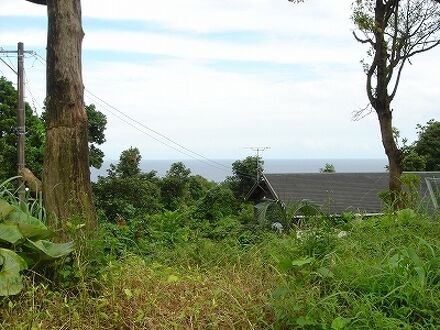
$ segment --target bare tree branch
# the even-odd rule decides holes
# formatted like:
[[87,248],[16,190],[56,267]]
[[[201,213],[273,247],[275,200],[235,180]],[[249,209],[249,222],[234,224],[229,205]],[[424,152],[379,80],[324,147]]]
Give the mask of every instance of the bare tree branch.
[[372,80],[372,78],[377,68],[377,58],[375,57],[372,64],[369,69],[367,73],[366,89],[368,98],[371,104],[374,108],[374,104],[376,103],[376,99],[373,93]]
[[358,42],[363,43],[368,43],[372,45],[373,47],[374,45],[374,43],[372,39],[370,38],[362,39],[356,35],[355,31],[352,32],[352,33],[354,37]]
[[365,107],[358,110],[352,112],[352,120],[355,121],[359,121],[369,115],[373,112],[373,109],[370,103],[365,106]]

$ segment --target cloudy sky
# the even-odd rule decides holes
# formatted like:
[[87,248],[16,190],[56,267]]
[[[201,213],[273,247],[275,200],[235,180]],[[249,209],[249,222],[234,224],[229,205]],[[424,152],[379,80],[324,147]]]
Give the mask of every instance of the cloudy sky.
[[[309,0],[305,3],[294,5],[286,0],[184,0],[164,1],[142,0],[82,0],[84,37],[83,46],[83,73],[87,104],[94,103],[108,118],[107,141],[102,147],[108,159],[117,159],[121,151],[131,146],[138,146],[144,159],[186,159],[190,151],[211,159],[241,159],[253,152],[245,147],[271,147],[264,154],[264,158],[385,158],[374,113],[359,121],[352,121],[352,113],[367,105],[364,87],[364,76],[360,62],[367,49],[352,38],[351,0]],[[439,116],[438,92],[440,84],[439,48],[412,60],[412,65],[406,67],[394,107],[395,126],[411,141],[416,137],[415,125]],[[17,42],[23,41],[27,50],[33,50],[44,59],[46,39],[46,8],[21,0],[0,0],[0,48],[16,49]],[[26,100],[40,112],[45,93],[45,72],[43,59],[28,55],[25,61],[27,83]],[[10,69],[0,61],[0,74],[15,82],[16,78]],[[17,58],[2,58],[14,66]]]

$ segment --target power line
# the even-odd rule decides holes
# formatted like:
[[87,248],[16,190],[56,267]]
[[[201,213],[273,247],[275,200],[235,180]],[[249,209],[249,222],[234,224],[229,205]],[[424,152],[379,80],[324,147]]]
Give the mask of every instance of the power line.
[[40,104],[36,99],[33,94],[29,86],[30,84],[28,79],[27,78],[26,70],[24,71],[25,87],[26,91],[28,92],[31,97],[33,105],[34,110],[36,111],[36,107],[37,105],[39,109],[43,109],[42,108]]
[[[135,119],[127,115],[107,102],[103,100],[86,89],[86,92],[94,97],[99,100],[106,105],[119,113],[123,116],[147,130],[159,136],[169,142],[188,152],[205,160],[217,166],[220,166],[224,168],[229,168],[223,164],[219,163],[204,156],[190,149],[175,141],[163,134],[147,126]],[[197,158],[192,156],[192,158],[198,159]]]
[[[13,68],[14,67],[10,65],[4,60],[0,57],[0,61],[1,61],[7,66],[16,74],[17,74],[17,71]],[[0,50],[1,52],[1,47]]]
[[[131,117],[90,91],[86,87],[85,92],[89,95],[99,101],[108,108],[112,109],[127,119],[131,122],[135,123],[140,126],[144,129],[169,142],[168,144],[158,138],[154,138],[151,134],[148,134],[144,131],[138,130],[151,137],[156,141],[165,145],[185,155],[200,161],[197,157],[204,159],[205,161],[204,163],[208,162],[212,166],[216,167],[223,170],[230,170],[230,167],[226,166],[190,149],[179,143],[170,138],[164,134],[159,132]],[[46,61],[42,56],[35,52],[31,55],[33,55],[41,61],[39,62]],[[122,120],[121,116],[116,116],[113,111],[112,114],[119,119]],[[123,120],[124,122],[128,124],[127,120]],[[173,145],[176,147],[171,147],[170,143]],[[134,127],[131,123],[130,126]]]
[[[148,136],[154,140],[160,143],[165,145],[170,148],[171,148],[176,151],[192,158],[193,158],[195,157],[194,156],[179,149],[174,146],[163,141],[157,138],[144,130],[141,129],[135,125],[131,122],[123,118],[119,115],[112,111],[108,109],[108,107],[104,105],[106,111],[108,112],[117,118],[138,131]],[[210,166],[214,166],[212,164],[203,162],[199,159],[195,158],[196,159]],[[223,169],[217,167],[215,168],[224,170]],[[93,101],[90,97],[89,98]]]
[[[209,166],[225,171],[230,172],[232,168],[208,158],[205,156],[192,150],[177,142],[160,132],[149,127],[123,112],[87,89],[85,89],[88,98],[95,102],[98,102],[108,112],[123,122],[156,141],[180,153],[190,157]],[[46,60],[36,52],[32,52],[31,55],[35,57],[41,64],[45,65]],[[238,175],[253,178],[255,177],[244,173],[236,172]],[[257,150],[257,152],[266,150],[269,147],[264,147],[266,148]]]
[[[136,127],[132,123],[137,124],[145,130],[136,129],[152,138],[156,141],[165,145],[185,155],[211,166],[221,170],[230,171],[230,167],[210,159],[205,156],[190,149],[175,141],[164,134],[157,131],[149,127],[130,116],[126,114],[98,96],[87,89],[84,91],[96,100],[100,101],[101,105],[106,106],[108,111],[113,115],[127,124],[133,127]],[[33,52],[34,57],[39,59],[40,62],[45,62],[45,59],[37,53]],[[115,111],[121,115],[121,116],[114,115],[116,114],[108,110],[109,108]],[[147,133],[146,130],[160,137],[161,139],[155,137],[151,134]],[[130,123],[120,117],[123,116],[130,121]],[[162,141],[162,139],[166,141]],[[204,161],[200,160],[203,159]]]

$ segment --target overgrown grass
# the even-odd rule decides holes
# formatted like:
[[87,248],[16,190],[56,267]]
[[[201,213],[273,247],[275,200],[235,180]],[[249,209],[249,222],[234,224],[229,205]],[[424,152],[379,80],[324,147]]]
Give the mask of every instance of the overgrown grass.
[[[236,219],[227,219],[210,225],[192,220],[185,214],[172,213],[144,218],[124,225],[103,224],[97,239],[84,241],[76,257],[52,270],[30,272],[26,276],[29,284],[21,295],[0,300],[0,326],[5,329],[435,329],[440,328],[440,226],[438,219],[426,218],[410,210],[403,210],[397,214],[368,219],[317,219],[306,222],[301,235],[294,232],[280,236],[236,223]],[[341,229],[347,233],[338,238]]]

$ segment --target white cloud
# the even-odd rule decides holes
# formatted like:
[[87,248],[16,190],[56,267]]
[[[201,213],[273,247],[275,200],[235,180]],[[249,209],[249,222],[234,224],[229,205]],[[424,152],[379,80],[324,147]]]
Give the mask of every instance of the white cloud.
[[[84,17],[112,20],[136,21],[159,24],[165,28],[183,31],[203,32],[248,31],[302,35],[318,34],[323,35],[327,34],[338,35],[338,28],[346,29],[346,24],[342,23],[349,19],[352,0],[309,0],[306,4],[293,5],[286,0],[176,0],[172,2],[147,0],[132,0],[128,1],[110,0],[82,0],[82,12]],[[2,16],[42,16],[46,15],[45,7],[33,4],[25,1],[9,0],[2,0]]]
[[[359,87],[362,83],[358,77],[356,86],[351,79],[341,83],[338,76],[328,78],[323,81],[291,81],[279,82],[276,76],[260,76],[245,74],[220,72],[212,69],[183,61],[163,61],[154,64],[141,66],[117,63],[106,63],[94,64],[86,68],[85,80],[87,88],[99,95],[111,94],[112,104],[130,116],[180,142],[213,158],[229,158],[231,154],[242,153],[244,147],[257,144],[273,146],[271,153],[276,157],[282,157],[285,153],[298,157],[316,157],[325,150],[329,156],[332,151],[341,153],[340,145],[343,141],[347,147],[345,151],[347,156],[360,156],[356,140],[347,141],[347,135],[357,135],[361,139],[367,140],[375,136],[377,132],[369,132],[368,127],[375,126],[375,122],[355,123],[351,121],[351,112],[357,105],[357,100],[363,96]],[[132,130],[127,134],[126,125],[109,115],[109,119],[113,122],[108,132],[109,152],[114,152],[113,146],[125,139],[128,146],[141,139],[147,155],[151,152],[151,145],[157,143],[141,133]],[[377,152],[376,144],[371,142],[370,151]],[[115,77],[125,77],[116,84],[111,79]],[[348,103],[344,93],[350,94],[352,98]],[[129,77],[125,72],[133,72]],[[161,152],[169,155],[169,151]],[[327,133],[323,138],[323,131]]]
[[139,53],[145,53],[192,59],[222,60],[255,62],[255,61],[279,63],[311,63],[322,62],[345,63],[349,61],[353,62],[353,54],[358,50],[354,47],[354,42],[349,42],[345,45],[333,45],[325,39],[322,44],[317,44],[311,40],[296,40],[280,39],[272,41],[265,41],[248,45],[242,45],[230,42],[207,40],[203,40],[172,35],[153,33],[120,32],[108,31],[92,31],[87,34],[84,43],[84,49],[120,51],[131,51]]
[[[84,18],[106,19],[109,26],[106,30],[87,26],[83,50],[100,50],[109,60],[97,61],[86,55],[83,60],[84,78],[86,88],[135,119],[210,158],[239,158],[248,153],[244,148],[251,145],[272,146],[267,156],[273,158],[352,157],[383,157],[377,120],[374,114],[358,122],[351,121],[351,112],[367,104],[364,88],[364,79],[359,61],[364,55],[365,49],[351,38],[349,21],[351,0],[310,0],[303,4],[293,5],[286,0],[178,0],[171,2],[144,0],[119,1],[109,0],[82,0]],[[440,73],[438,63],[439,50],[435,50],[406,67],[394,107],[395,125],[400,128],[403,136],[414,134],[414,126],[438,115],[438,90]],[[185,157],[151,139],[112,115],[96,100],[86,98],[86,103],[93,103],[108,116],[107,142],[102,148],[109,158],[117,158],[121,151],[131,146],[139,147],[144,158],[174,158]],[[44,48],[46,40],[45,26],[27,26],[0,31],[0,45],[14,47],[19,39],[29,48]],[[2,0],[2,15],[17,16],[45,16],[45,8],[24,1]],[[41,105],[44,97],[44,68],[37,63],[33,68],[29,58],[27,71],[31,89]],[[127,20],[159,25],[164,31],[115,29],[111,23],[115,20]],[[224,62],[220,68],[209,65],[213,61],[238,61],[253,66],[255,70],[241,70]],[[283,69],[258,71],[259,62],[267,64],[295,64],[296,72],[289,65]],[[137,53],[137,60],[120,58],[120,51]],[[246,42],[228,39],[225,35],[232,35],[239,31]],[[152,54],[171,59],[150,61],[145,54]],[[259,33],[258,38],[246,40],[245,31]],[[219,33],[220,37],[212,40],[207,33]],[[119,61],[110,59],[119,52]],[[11,73],[10,79],[16,81]]]

